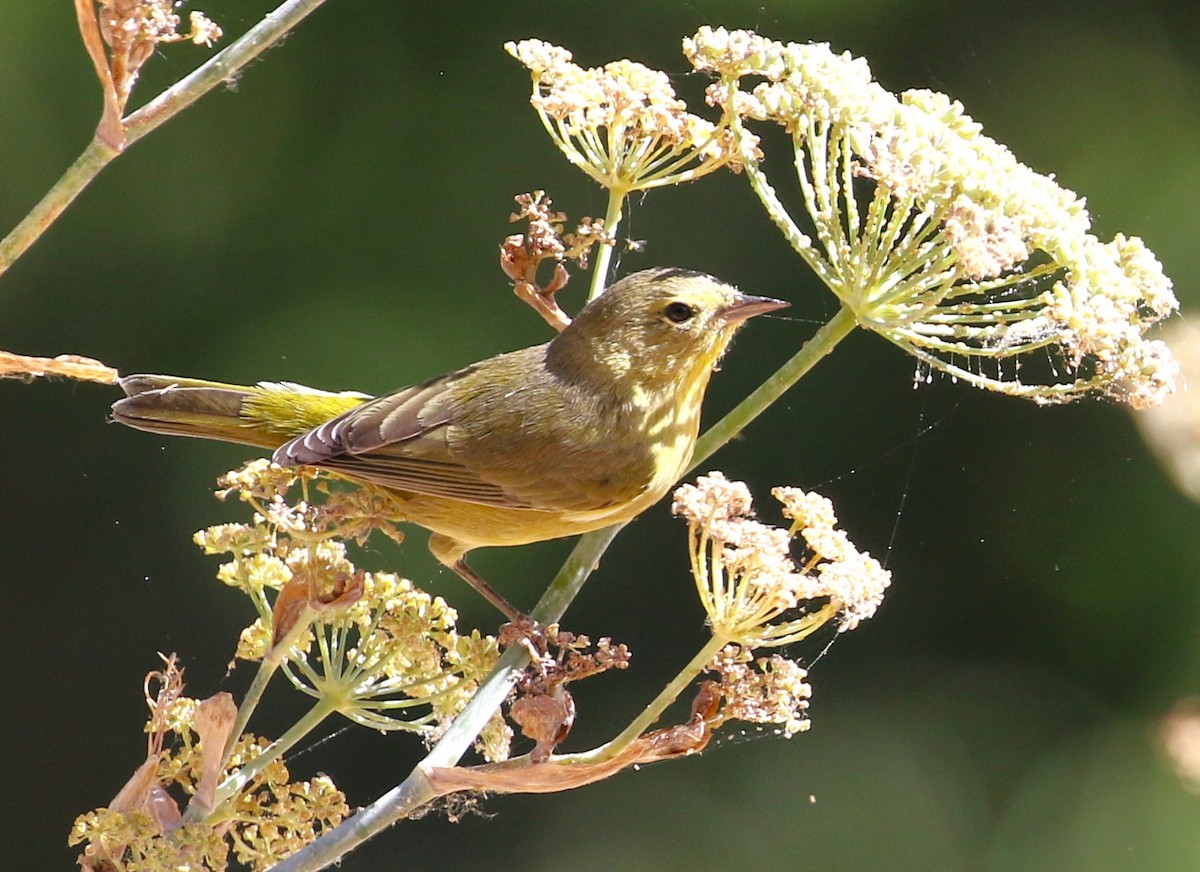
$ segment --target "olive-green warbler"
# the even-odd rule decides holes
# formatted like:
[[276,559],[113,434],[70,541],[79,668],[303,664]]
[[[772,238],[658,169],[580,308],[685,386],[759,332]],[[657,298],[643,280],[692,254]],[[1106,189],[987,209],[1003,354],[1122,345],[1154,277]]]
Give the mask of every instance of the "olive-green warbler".
[[687,469],[698,433],[702,399],[711,373],[737,329],[751,316],[785,307],[785,301],[746,295],[706,274],[674,267],[640,271],[617,282],[581,310],[573,322],[547,343],[503,354],[374,399],[359,393],[330,394],[290,384],[264,383],[249,387],[156,375],[133,375],[119,381],[128,396],[113,405],[113,418],[123,424],[153,432],[218,439],[274,449],[273,460],[283,466],[310,465],[386,487],[398,498],[404,518],[431,531],[429,550],[513,620],[518,613],[464,562],[464,555],[475,547],[522,544],[577,534],[630,519],[660,499]]

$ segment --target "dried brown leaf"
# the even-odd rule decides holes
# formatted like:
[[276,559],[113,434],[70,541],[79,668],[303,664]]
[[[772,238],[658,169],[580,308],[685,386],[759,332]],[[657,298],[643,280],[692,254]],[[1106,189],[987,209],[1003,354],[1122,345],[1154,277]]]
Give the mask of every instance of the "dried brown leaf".
[[215,806],[215,794],[222,770],[224,750],[228,744],[228,738],[237,717],[237,707],[229,693],[219,692],[199,703],[193,723],[193,727],[199,736],[199,746],[202,759],[202,772],[192,801],[200,804],[201,809],[210,810]]
[[439,796],[464,791],[492,793],[551,793],[577,788],[608,778],[625,768],[698,753],[706,746],[712,733],[702,718],[695,716],[686,723],[644,734],[611,758],[595,762],[578,762],[580,757],[553,759],[539,763],[528,758],[518,761],[469,767],[431,768],[425,774]]

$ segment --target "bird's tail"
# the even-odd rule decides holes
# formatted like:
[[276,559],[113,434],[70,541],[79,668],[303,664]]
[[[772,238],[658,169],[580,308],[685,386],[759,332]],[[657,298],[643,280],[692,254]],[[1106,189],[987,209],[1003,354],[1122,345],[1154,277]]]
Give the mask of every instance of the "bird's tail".
[[354,393],[329,393],[287,383],[260,383],[254,386],[241,386],[196,379],[140,374],[121,378],[119,384],[128,396],[114,403],[112,410],[113,419],[130,427],[156,433],[214,439],[272,449],[369,399],[369,395]]

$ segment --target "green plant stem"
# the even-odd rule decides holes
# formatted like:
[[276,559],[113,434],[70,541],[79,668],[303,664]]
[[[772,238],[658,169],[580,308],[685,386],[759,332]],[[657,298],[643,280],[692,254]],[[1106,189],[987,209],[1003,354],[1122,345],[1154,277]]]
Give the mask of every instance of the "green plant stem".
[[83,189],[119,152],[97,139],[93,139],[82,153],[35,206],[0,243],[0,275],[10,266],[41,236]]
[[601,557],[609,545],[628,521],[583,534],[532,612],[532,618],[543,624],[555,623],[561,619],[587,579],[597,566]]
[[[312,606],[306,606],[285,637],[273,646],[263,658],[249,688],[238,709],[236,717],[221,754],[221,767],[224,768],[237,742],[244,732],[270,681],[286,658],[293,645],[309,628],[313,612]],[[258,763],[253,760],[218,787],[215,807],[219,808],[230,793],[237,790],[271,758]],[[203,820],[213,809],[203,809],[189,804],[184,814],[183,823],[188,824]],[[298,724],[272,745],[268,753],[296,731]],[[256,766],[250,776],[242,777],[241,773],[251,766]],[[310,723],[305,732],[315,727],[317,723]],[[307,722],[307,717],[298,723]],[[291,742],[298,740],[298,735]]]
[[319,725],[323,721],[337,710],[337,705],[323,698],[319,698],[316,704],[299,720],[258,755],[230,775],[217,789],[214,808],[209,814],[208,823],[215,823],[221,816],[221,807],[272,762],[287,752]]
[[604,221],[604,233],[612,240],[611,244],[600,244],[595,260],[588,297],[589,302],[597,298],[603,291],[607,285],[608,271],[616,241],[616,230],[621,220],[623,204],[628,191],[610,188],[608,205]]
[[263,658],[249,688],[239,707],[236,719],[226,744],[222,757],[223,763],[229,756],[234,745],[245,730],[271,679],[287,657],[293,646],[302,635],[309,630],[314,611],[311,605],[306,605],[284,637],[272,646]]
[[234,725],[230,732],[222,757],[223,761],[227,759],[234,745],[246,729],[247,724],[265,692],[267,686],[285,658],[287,649],[276,645],[262,660],[239,707]]
[[844,306],[787,361],[723,418],[701,435],[695,447],[689,471],[693,470],[743,430],[753,420],[787,391],[817,363],[831,352],[857,325],[855,315]]
[[[322,4],[325,0],[286,0],[242,36],[198,68],[122,121],[127,145],[133,143],[174,116],[221,83],[231,81],[247,64],[280,39],[310,13]],[[84,188],[122,151],[94,139],[41,200],[0,243],[0,275],[15,262],[49,227]]]
[[[404,781],[351,818],[274,867],[272,872],[312,872],[331,866],[368,839],[435,799],[438,795],[425,774],[432,768],[454,767],[513,687],[518,673],[529,661],[529,653],[517,645],[506,651],[491,674],[431,752],[418,764]],[[776,372],[700,438],[696,447],[692,469],[731,439],[832,350],[856,326],[853,314],[843,308]],[[583,535],[531,614],[540,623],[559,621],[624,524],[618,524]],[[705,646],[643,713],[613,741],[588,754],[611,756],[654,722],[695,676],[719,647],[715,639]]]

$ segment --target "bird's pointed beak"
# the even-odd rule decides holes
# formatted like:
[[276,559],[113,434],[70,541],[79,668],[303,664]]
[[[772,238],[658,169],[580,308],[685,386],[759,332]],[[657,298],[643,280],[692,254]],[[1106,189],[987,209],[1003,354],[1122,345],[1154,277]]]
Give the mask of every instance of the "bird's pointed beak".
[[722,310],[721,315],[728,323],[740,323],[752,317],[790,306],[789,302],[767,297],[738,294],[734,302]]

